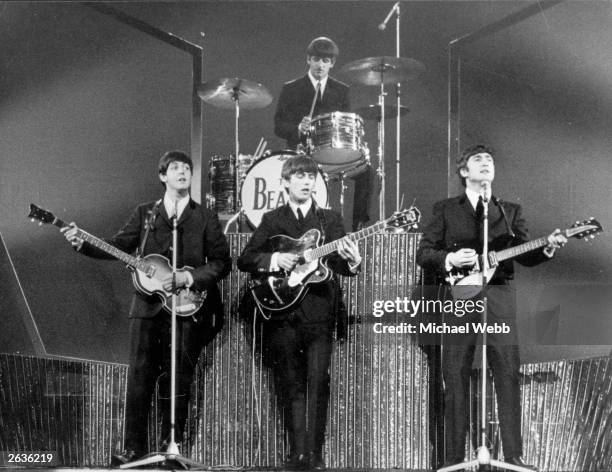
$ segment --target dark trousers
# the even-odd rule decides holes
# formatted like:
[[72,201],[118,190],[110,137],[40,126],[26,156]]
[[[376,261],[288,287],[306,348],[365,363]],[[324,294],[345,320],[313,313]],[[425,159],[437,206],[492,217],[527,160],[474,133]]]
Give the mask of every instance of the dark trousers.
[[329,367],[333,344],[332,330],[328,323],[302,323],[296,320],[270,322],[265,325],[267,344],[275,378],[275,385],[283,406],[285,423],[292,455],[298,455],[310,452],[321,453],[324,443],[330,387],[329,386]]
[[[464,459],[466,435],[469,427],[469,384],[476,345],[443,345],[442,366],[445,387],[444,389],[446,452],[447,461],[460,462]],[[492,371],[498,403],[498,414],[504,453],[505,457],[522,456],[520,391],[519,384],[519,350],[516,344],[487,345],[488,363]]]
[[[143,452],[148,451],[148,439],[147,428],[152,396],[157,380],[159,382],[162,416],[162,439],[168,439],[170,431],[170,371],[171,317],[164,310],[152,318],[130,318],[130,353],[127,389],[125,431],[125,448]],[[175,427],[175,440],[179,443],[183,438],[183,427],[187,417],[192,378],[201,350],[215,335],[209,323],[200,320],[196,322],[192,317],[179,317],[177,321],[176,394]]]

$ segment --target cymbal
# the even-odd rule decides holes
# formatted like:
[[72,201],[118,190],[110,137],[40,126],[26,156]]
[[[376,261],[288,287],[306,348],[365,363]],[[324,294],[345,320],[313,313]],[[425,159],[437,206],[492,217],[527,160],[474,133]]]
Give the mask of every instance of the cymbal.
[[[371,104],[366,106],[360,107],[354,111],[365,120],[380,120],[381,114],[380,105],[376,104]],[[384,118],[386,119],[393,118],[397,116],[397,107],[394,105],[386,105]],[[409,112],[409,108],[401,104],[400,109],[400,115],[404,115]]]
[[202,83],[198,88],[198,95],[205,102],[217,107],[229,109],[235,107],[235,101],[237,98],[240,108],[251,109],[263,108],[267,106],[271,103],[273,98],[270,92],[261,84],[247,79],[233,78],[218,78]]
[[351,62],[343,66],[341,70],[352,82],[365,85],[375,85],[396,83],[415,78],[425,70],[425,66],[420,62],[414,59],[407,58],[386,56],[381,56],[377,57],[369,57]]

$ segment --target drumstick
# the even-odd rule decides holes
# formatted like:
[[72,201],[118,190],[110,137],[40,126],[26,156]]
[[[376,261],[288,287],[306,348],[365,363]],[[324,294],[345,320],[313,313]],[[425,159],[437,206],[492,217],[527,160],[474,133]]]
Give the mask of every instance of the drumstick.
[[259,152],[261,146],[264,140],[264,139],[262,136],[258,144],[254,153],[254,156],[257,156]]

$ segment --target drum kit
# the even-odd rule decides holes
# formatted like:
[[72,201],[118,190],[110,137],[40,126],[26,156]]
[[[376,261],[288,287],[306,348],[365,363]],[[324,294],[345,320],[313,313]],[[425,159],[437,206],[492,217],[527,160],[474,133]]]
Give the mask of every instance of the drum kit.
[[345,65],[340,71],[354,84],[380,87],[378,104],[358,108],[355,113],[338,111],[314,116],[311,121],[310,134],[306,148],[298,151],[280,151],[263,153],[261,143],[254,155],[240,154],[239,129],[240,108],[255,109],[267,107],[272,101],[272,95],[263,85],[247,79],[233,78],[220,78],[203,83],[198,89],[198,95],[205,102],[218,108],[235,109],[235,130],[234,155],[214,155],[209,164],[209,176],[212,194],[207,197],[208,205],[221,214],[234,215],[227,223],[226,230],[232,223],[241,221],[243,214],[254,229],[258,226],[264,213],[285,203],[286,196],[281,179],[281,169],[284,161],[302,152],[309,156],[319,165],[320,173],[313,196],[319,206],[328,207],[327,181],[332,180],[340,181],[340,209],[344,207],[344,178],[355,176],[365,171],[370,165],[369,149],[364,139],[365,133],[364,120],[378,121],[378,175],[381,179],[381,191],[384,199],[384,120],[405,115],[409,110],[404,106],[385,106],[385,84],[396,84],[414,78],[424,71],[424,66],[416,60],[399,57],[380,56],[361,59]]

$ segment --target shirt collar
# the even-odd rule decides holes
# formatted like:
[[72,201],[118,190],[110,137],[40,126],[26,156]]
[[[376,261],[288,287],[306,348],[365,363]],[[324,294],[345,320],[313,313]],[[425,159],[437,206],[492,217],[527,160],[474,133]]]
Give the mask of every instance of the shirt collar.
[[465,192],[467,197],[469,200],[473,208],[476,209],[477,204],[479,199],[482,195],[481,193],[468,188],[466,188]]
[[[322,98],[324,93],[329,76],[327,76],[323,79],[321,79],[321,90],[320,88],[321,98]],[[308,75],[308,76],[312,84],[314,89],[316,90],[316,87],[318,80],[313,77],[310,71],[309,70]]]
[[288,204],[295,216],[298,218],[297,211],[298,207],[300,209],[304,218],[305,218],[308,213],[308,212],[312,206],[312,197],[305,202],[304,203],[299,205],[290,200],[289,200]]
[[[166,212],[170,217],[174,215],[175,202],[170,195],[166,193],[163,200],[164,205]],[[190,196],[188,195],[177,201],[177,217],[179,219],[190,200]]]

